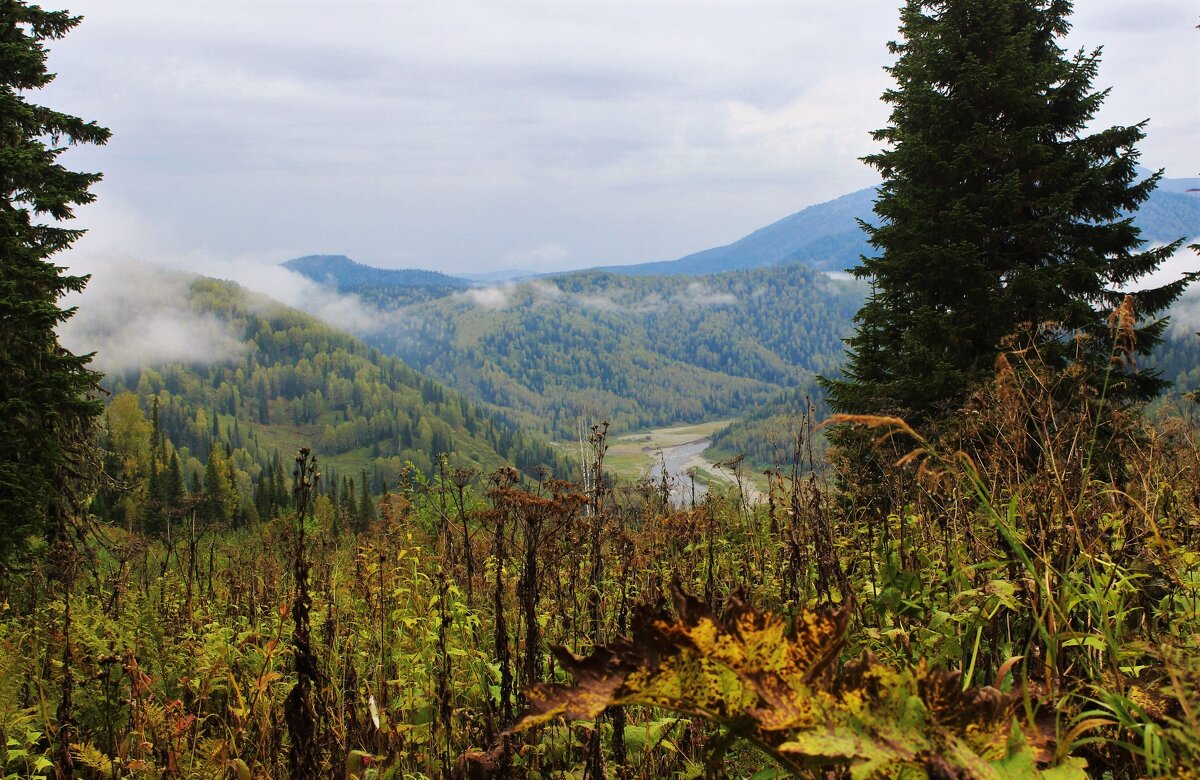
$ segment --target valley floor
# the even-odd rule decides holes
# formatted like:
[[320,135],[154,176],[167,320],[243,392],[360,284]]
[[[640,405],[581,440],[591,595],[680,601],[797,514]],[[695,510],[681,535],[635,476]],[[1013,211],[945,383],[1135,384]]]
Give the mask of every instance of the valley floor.
[[[690,425],[673,426],[628,434],[615,438],[609,447],[605,462],[615,475],[631,482],[647,479],[656,485],[662,481],[662,471],[665,466],[673,502],[676,506],[685,506],[702,499],[710,487],[728,488],[738,486],[739,479],[732,469],[722,467],[705,456],[712,434],[730,424],[730,419]],[[739,477],[748,502],[762,503],[767,499],[750,475],[743,473]]]

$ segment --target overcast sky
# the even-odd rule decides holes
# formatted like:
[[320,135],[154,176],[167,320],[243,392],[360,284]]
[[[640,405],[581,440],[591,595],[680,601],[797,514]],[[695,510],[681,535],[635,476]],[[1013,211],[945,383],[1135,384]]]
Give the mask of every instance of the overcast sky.
[[[876,175],[856,159],[875,150],[867,131],[885,125],[886,42],[896,34],[899,0],[635,0],[355,2],[351,0],[73,0],[66,7],[86,17],[82,25],[52,48],[51,65],[60,79],[37,100],[111,127],[114,139],[105,148],[73,150],[66,159],[74,167],[105,172],[98,204],[79,211],[91,232],[71,259],[118,253],[214,273],[224,264],[277,262],[306,253],[339,253],[373,265],[465,272],[512,268],[544,270],[668,259],[730,241],[797,210],[874,183]],[[1193,0],[1079,0],[1069,46],[1106,47],[1096,87],[1113,87],[1099,123],[1128,124],[1151,118],[1142,161],[1175,177],[1200,176],[1200,20]]]

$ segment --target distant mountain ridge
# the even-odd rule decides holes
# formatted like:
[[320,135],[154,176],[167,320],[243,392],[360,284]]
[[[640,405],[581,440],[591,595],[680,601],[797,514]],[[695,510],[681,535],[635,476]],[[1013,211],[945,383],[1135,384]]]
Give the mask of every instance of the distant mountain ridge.
[[526,279],[544,275],[542,272],[526,269],[504,269],[495,271],[483,272],[460,273],[458,278],[478,283],[498,283]]
[[[806,208],[758,230],[730,244],[701,251],[678,259],[621,266],[607,266],[597,269],[627,275],[695,276],[721,272],[799,263],[826,272],[843,271],[858,265],[860,255],[873,252],[857,220],[872,222],[877,218],[872,211],[877,189],[872,187]],[[1200,237],[1200,178],[1164,179],[1139,210],[1135,218],[1145,240],[1152,244],[1162,244],[1186,237],[1190,242]]]
[[340,290],[353,290],[363,287],[405,287],[465,289],[474,285],[471,281],[435,271],[419,269],[391,269],[379,268],[358,263],[343,255],[310,255],[286,261],[281,265],[320,284],[335,287]]
[[799,262],[821,271],[843,271],[857,263],[858,256],[870,249],[863,232],[858,226],[857,218],[871,218],[876,189],[866,188],[824,203],[813,205],[758,230],[730,244],[705,250],[674,260],[619,266],[608,266],[599,270],[628,275],[702,275],[732,270],[743,270]]
[[1172,192],[1176,193],[1191,192],[1200,192],[1200,178],[1194,177],[1189,178],[1183,178],[1161,179],[1157,190],[1161,192]]
[[[878,188],[870,187],[798,211],[724,246],[714,247],[673,260],[583,269],[632,276],[701,276],[730,271],[799,264],[824,272],[843,272],[858,265],[860,256],[873,252],[858,221],[872,222],[876,217],[872,209]],[[319,283],[349,292],[363,288],[406,288],[413,292],[405,297],[410,303],[434,298],[471,287],[559,274],[517,270],[471,274],[461,278],[435,271],[415,269],[384,269],[360,264],[342,255],[311,255],[287,261],[282,265]],[[1163,179],[1134,217],[1144,239],[1151,244],[1162,244],[1184,238],[1191,242],[1200,239],[1200,178]]]

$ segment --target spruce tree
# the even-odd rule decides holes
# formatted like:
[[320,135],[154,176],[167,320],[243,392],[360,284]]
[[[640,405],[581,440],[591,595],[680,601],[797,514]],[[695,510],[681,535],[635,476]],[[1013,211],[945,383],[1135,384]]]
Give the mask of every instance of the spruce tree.
[[164,485],[164,493],[168,508],[176,508],[185,495],[185,489],[177,452],[172,452],[169,463],[169,467]]
[[369,487],[367,474],[364,469],[361,473],[360,486],[360,497],[358,506],[359,516],[358,526],[365,532],[375,520],[375,508],[372,499]]
[[214,445],[210,451],[205,469],[201,509],[205,520],[210,523],[229,524],[234,518],[238,506],[237,493],[231,477],[232,467],[225,451],[220,445]]
[[282,462],[277,451],[274,453],[272,507],[286,507],[290,505],[290,493],[286,484]]
[[143,533],[150,535],[159,535],[165,527],[165,516],[170,506],[166,497],[166,481],[167,475],[165,470],[160,470],[157,452],[153,452],[151,459],[144,500],[141,506],[141,526]]
[[355,484],[352,478],[343,477],[342,487],[340,492],[342,509],[345,516],[345,525],[349,527],[356,532],[366,530],[360,526],[361,517],[355,495]]
[[[1003,339],[1024,325],[1057,324],[1040,330],[1043,355],[1059,366],[1078,353],[1095,368],[1107,365],[1113,345],[1107,318],[1125,297],[1121,289],[1158,267],[1179,244],[1146,250],[1130,215],[1148,197],[1162,172],[1139,181],[1136,144],[1144,137],[1144,124],[1084,132],[1107,94],[1093,89],[1100,49],[1068,55],[1058,44],[1069,28],[1070,0],[908,0],[901,12],[901,40],[888,45],[898,59],[889,70],[897,84],[882,97],[892,108],[889,125],[871,135],[886,148],[863,159],[884,176],[875,207],[878,225],[863,225],[878,256],[864,258],[853,274],[871,281],[873,289],[859,312],[843,379],[824,382],[836,411],[897,414],[917,423],[939,418],[961,403],[974,385],[991,372]],[[1138,317],[1137,350],[1143,354],[1159,341],[1166,320],[1154,318],[1182,292],[1186,280],[1133,294]],[[1111,401],[1151,398],[1164,384],[1155,374],[1124,375],[1108,390]]]
[[99,467],[95,449],[96,423],[102,409],[93,396],[99,375],[89,368],[89,356],[75,356],[60,345],[54,329],[74,312],[58,306],[64,293],[82,290],[88,277],[67,274],[49,259],[69,246],[83,231],[61,226],[72,217],[72,209],[95,199],[88,189],[100,179],[100,174],[72,172],[57,162],[64,149],[77,143],[105,144],[110,131],[88,121],[27,102],[26,95],[47,85],[55,76],[47,71],[45,41],[62,38],[81,20],[62,11],[49,11],[14,0],[0,0],[0,339],[0,565],[22,551],[30,534],[58,533],[86,507]]

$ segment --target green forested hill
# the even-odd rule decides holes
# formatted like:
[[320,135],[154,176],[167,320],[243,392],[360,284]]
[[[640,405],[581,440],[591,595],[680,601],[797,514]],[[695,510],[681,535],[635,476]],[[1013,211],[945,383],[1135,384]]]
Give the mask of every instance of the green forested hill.
[[[478,401],[500,407],[526,427],[558,437],[574,437],[580,420],[610,420],[615,432],[732,417],[740,420],[714,437],[714,456],[724,457],[743,452],[756,467],[773,464],[812,399],[818,420],[825,416],[822,395],[813,377],[837,374],[843,355],[842,340],[862,299],[863,284],[831,278],[797,264],[697,276],[647,277],[588,271],[457,292],[426,301],[392,294],[389,287],[358,287],[356,296],[382,312],[380,329],[364,336],[365,340]],[[1156,368],[1183,390],[1200,387],[1196,358],[1200,343],[1182,323],[1194,321],[1195,300],[1186,297],[1174,310],[1175,327],[1146,367]]]
[[1200,330],[1200,289],[1188,289],[1173,306],[1171,312],[1171,324],[1162,342],[1144,362],[1144,367],[1159,371],[1163,378],[1171,382],[1175,391],[1179,393],[1190,393],[1200,389]]
[[[744,455],[753,470],[782,467],[786,469],[795,464],[806,468],[809,455],[818,464],[824,459],[826,445],[824,437],[817,427],[830,413],[818,387],[814,385],[791,389],[714,434],[705,456],[715,460]],[[796,460],[798,445],[800,449],[800,460]]]
[[[754,469],[758,469],[790,464],[797,433],[806,441],[810,432],[805,418],[811,408],[814,423],[821,423],[830,413],[821,390],[814,384],[801,384],[762,404],[714,435],[707,455],[714,459],[743,454]],[[1153,407],[1181,403],[1189,407],[1192,402],[1179,396],[1200,391],[1200,339],[1196,332],[1200,327],[1200,292],[1188,291],[1170,310],[1171,323],[1161,344],[1138,366],[1143,370],[1155,371],[1172,384],[1172,392],[1154,402]],[[819,456],[823,453],[824,441],[818,430],[814,436],[813,451]]]
[[841,359],[842,339],[861,300],[861,287],[796,265],[696,278],[631,277],[599,272],[585,272],[459,294],[394,309],[391,325],[367,337],[371,343],[476,399],[516,411],[525,423],[560,436],[573,433],[580,418],[606,419],[621,430],[744,413],[796,386],[810,386],[814,374],[832,371]]
[[[190,284],[190,299],[179,303],[199,316],[213,317],[243,338],[242,349],[228,359],[197,364],[169,363],[109,374],[102,383],[112,399],[106,440],[113,459],[128,462],[114,471],[133,483],[159,468],[165,475],[175,457],[180,481],[199,485],[214,455],[243,499],[242,506],[260,491],[264,476],[283,485],[282,472],[299,447],[310,447],[321,459],[328,487],[355,480],[373,494],[399,481],[409,463],[427,475],[443,453],[454,466],[490,469],[508,463],[524,470],[556,462],[556,455],[546,442],[518,431],[501,418],[402,363],[319,321],[227,282],[198,278]],[[152,437],[129,432],[156,429]]]

